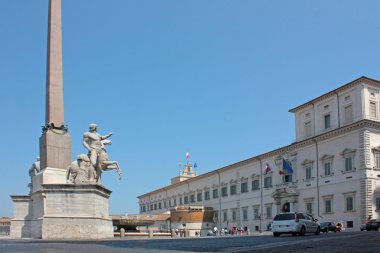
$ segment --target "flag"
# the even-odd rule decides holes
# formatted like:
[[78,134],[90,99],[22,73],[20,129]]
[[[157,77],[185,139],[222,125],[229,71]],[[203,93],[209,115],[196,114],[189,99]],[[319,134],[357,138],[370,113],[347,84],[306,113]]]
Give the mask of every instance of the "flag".
[[269,174],[267,173],[271,172],[271,169],[267,161],[266,163],[265,170],[264,171],[264,175]]
[[187,151],[186,156],[187,160],[190,156],[190,155]]
[[293,172],[292,166],[291,166],[290,162],[286,160],[283,158],[283,170],[289,173],[290,174],[294,173]]
[[193,167],[196,168],[197,168],[197,164],[195,162]]

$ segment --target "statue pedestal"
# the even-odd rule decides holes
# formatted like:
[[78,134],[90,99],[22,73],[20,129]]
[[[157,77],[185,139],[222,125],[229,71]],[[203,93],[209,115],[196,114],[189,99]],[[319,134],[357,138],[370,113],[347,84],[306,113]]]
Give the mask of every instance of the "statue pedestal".
[[46,168],[57,168],[66,169],[70,165],[72,156],[72,141],[70,136],[66,133],[62,132],[61,134],[57,133],[52,130],[46,130],[40,138],[40,160],[41,158],[40,167],[42,171]]
[[76,184],[43,184],[41,188],[30,195],[25,195],[11,196],[14,203],[14,217],[11,223],[11,238],[31,238],[54,239],[100,239],[113,238],[113,229],[112,220],[109,216],[108,200],[112,192],[103,186],[95,184],[88,184],[84,185]]

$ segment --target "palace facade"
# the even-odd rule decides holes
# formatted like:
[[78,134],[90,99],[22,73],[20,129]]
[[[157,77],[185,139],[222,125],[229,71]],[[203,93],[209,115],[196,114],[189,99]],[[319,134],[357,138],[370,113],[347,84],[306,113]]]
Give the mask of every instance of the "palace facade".
[[[214,209],[213,225],[221,227],[237,227],[252,231],[266,230],[276,213],[298,210],[308,211],[321,221],[341,222],[345,230],[359,230],[361,225],[369,218],[379,218],[380,207],[380,82],[363,76],[349,83],[290,110],[295,115],[295,126],[296,140],[291,144],[263,154],[196,176],[190,164],[186,165],[183,174],[172,179],[172,184],[138,196],[141,214],[156,214],[163,213],[186,206],[201,206]],[[284,168],[284,163],[288,162],[292,169]]]

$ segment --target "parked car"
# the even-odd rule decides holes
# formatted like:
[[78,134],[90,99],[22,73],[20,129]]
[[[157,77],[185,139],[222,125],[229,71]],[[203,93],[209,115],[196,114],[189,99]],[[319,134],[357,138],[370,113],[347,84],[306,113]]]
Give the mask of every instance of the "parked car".
[[320,224],[320,228],[321,232],[322,232],[326,233],[330,231],[335,232],[339,231],[338,230],[336,225],[332,222],[321,222]]
[[307,233],[313,233],[319,236],[320,232],[320,225],[317,219],[316,219],[310,214],[302,212],[289,212],[287,213],[281,213],[276,215],[274,219],[272,224],[272,228],[273,236],[277,237],[281,234],[304,235]]
[[380,227],[380,220],[378,219],[372,219],[368,221],[367,220],[366,226],[366,230],[368,231],[375,230],[373,231],[378,231]]

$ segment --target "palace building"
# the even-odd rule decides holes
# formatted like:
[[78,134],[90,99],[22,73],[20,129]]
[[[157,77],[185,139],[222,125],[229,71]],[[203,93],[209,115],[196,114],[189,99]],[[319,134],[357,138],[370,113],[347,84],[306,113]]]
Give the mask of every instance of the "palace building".
[[260,231],[268,229],[276,213],[300,210],[309,212],[321,221],[341,222],[345,230],[359,230],[361,225],[369,218],[380,218],[380,81],[368,78],[364,76],[290,110],[295,115],[295,126],[296,140],[291,144],[263,154],[196,176],[190,164],[185,165],[184,173],[173,179],[169,185],[138,196],[141,214],[153,214],[166,213],[186,207],[199,206],[207,210],[211,208],[214,212],[211,226],[232,228],[233,227],[242,228],[247,231]]

